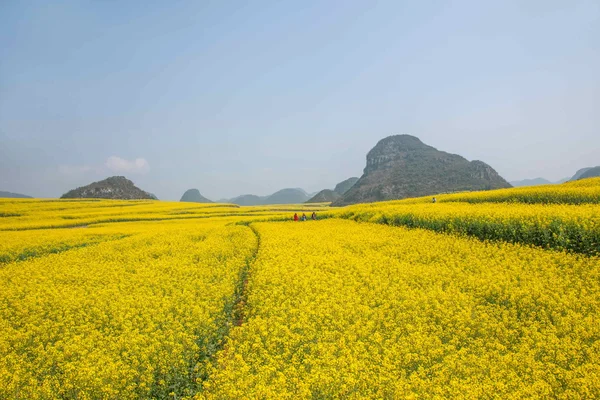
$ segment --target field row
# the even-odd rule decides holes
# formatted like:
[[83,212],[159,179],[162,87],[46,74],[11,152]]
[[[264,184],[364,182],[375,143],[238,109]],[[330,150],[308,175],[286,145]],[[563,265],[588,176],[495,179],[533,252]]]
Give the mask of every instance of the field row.
[[575,252],[591,255],[600,255],[600,205],[595,204],[575,205],[553,205],[502,203],[483,203],[479,204],[461,203],[445,203],[407,204],[399,202],[383,202],[351,206],[330,212],[327,216],[366,222],[370,222],[415,228],[423,228],[446,233],[474,236],[482,240],[496,240],[533,245],[545,248]]
[[0,231],[9,231],[43,229],[77,227],[86,227],[91,225],[130,222],[200,219],[205,219],[217,217],[229,217],[233,216],[248,220],[260,218],[278,218],[287,217],[298,211],[307,212],[324,210],[324,205],[311,204],[301,205],[276,205],[245,207],[229,204],[170,202],[151,201],[93,200],[74,201],[60,200],[22,200],[0,199]]
[[[437,202],[443,202],[488,203],[513,203],[536,204],[600,204],[600,178],[590,178],[581,180],[559,184],[554,184],[503,189],[486,191],[468,192],[435,195]],[[426,203],[432,201],[432,196],[417,198],[412,198],[396,201],[403,204]]]

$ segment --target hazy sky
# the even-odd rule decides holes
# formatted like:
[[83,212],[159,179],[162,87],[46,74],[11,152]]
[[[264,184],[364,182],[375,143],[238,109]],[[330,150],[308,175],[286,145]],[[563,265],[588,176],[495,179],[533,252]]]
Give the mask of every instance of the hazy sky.
[[367,151],[386,135],[410,133],[436,148],[487,162],[508,180],[538,177],[557,179],[569,176],[582,167],[600,165],[600,1],[587,1],[359,1],[55,1],[0,1],[0,189],[53,198],[72,188],[113,175],[124,175],[160,198],[178,200],[186,189],[195,187],[212,200],[247,193],[263,195],[285,187],[301,187],[310,192],[330,187],[349,176],[361,176]]

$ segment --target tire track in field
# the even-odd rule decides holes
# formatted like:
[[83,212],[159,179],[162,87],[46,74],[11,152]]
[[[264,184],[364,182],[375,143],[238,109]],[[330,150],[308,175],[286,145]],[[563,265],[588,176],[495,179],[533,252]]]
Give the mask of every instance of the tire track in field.
[[254,226],[247,224],[248,228],[252,230],[257,240],[257,245],[255,250],[251,256],[246,260],[246,264],[242,269],[238,283],[238,289],[239,289],[234,297],[233,320],[233,326],[241,326],[246,318],[246,308],[248,293],[248,282],[251,272],[251,267],[254,263],[257,257],[261,244],[261,240],[260,235]]
[[204,348],[207,350],[199,354],[198,364],[202,370],[197,373],[196,384],[197,382],[196,392],[201,394],[205,382],[210,378],[210,368],[216,366],[218,354],[224,349],[229,339],[232,328],[241,326],[247,318],[247,312],[248,284],[252,271],[252,267],[257,257],[261,244],[261,239],[257,230],[249,223],[238,224],[243,225],[252,231],[256,238],[256,246],[253,252],[248,256],[240,270],[233,295],[230,300],[224,306],[223,311],[218,318],[216,322],[217,330],[216,334],[211,338],[201,338],[201,340],[207,340],[207,342],[198,342],[199,348]]

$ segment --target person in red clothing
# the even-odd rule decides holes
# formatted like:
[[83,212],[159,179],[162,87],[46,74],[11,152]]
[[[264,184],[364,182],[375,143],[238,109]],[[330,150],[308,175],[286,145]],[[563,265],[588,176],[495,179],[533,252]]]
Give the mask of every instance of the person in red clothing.
[[298,217],[297,213],[295,213],[293,219],[295,220],[293,221],[298,221]]

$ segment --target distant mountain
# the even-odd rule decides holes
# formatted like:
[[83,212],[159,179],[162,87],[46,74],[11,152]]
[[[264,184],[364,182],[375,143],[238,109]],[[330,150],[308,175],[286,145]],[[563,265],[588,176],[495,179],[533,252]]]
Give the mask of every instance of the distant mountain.
[[351,177],[337,184],[333,190],[329,189],[325,189],[314,193],[308,196],[311,198],[305,202],[307,203],[313,203],[332,202],[338,199],[346,192],[357,182],[359,178],[355,177]]
[[595,167],[591,168],[588,169],[580,175],[577,179],[578,180],[595,177],[599,177],[600,175],[600,166]]
[[550,184],[555,183],[542,178],[534,178],[532,179],[527,179],[515,181],[511,181],[510,184],[515,187],[528,186],[533,186]]
[[306,203],[315,203],[332,202],[338,199],[341,195],[335,191],[333,190],[328,189],[324,189],[308,200]]
[[64,199],[73,198],[92,198],[115,199],[121,199],[125,200],[136,199],[157,199],[154,195],[140,189],[133,184],[133,182],[122,176],[113,176],[101,181],[91,183],[89,185],[72,190],[60,197]]
[[589,170],[593,168],[591,167],[586,167],[588,168],[583,168],[577,171],[570,179],[570,181],[574,181],[579,179],[581,175],[588,171]]
[[298,188],[288,188],[277,191],[263,200],[263,204],[295,204],[304,203],[309,198],[307,193],[303,190]]
[[341,195],[345,194],[348,190],[354,186],[354,184],[360,179],[357,177],[351,177],[339,183],[335,186],[334,190],[337,194]]
[[577,171],[569,180],[572,181],[578,180],[587,172],[598,167],[586,167],[588,168],[583,168]]
[[201,195],[198,189],[188,189],[183,195],[180,201],[183,202],[209,203],[212,203],[212,201],[206,198]]
[[231,203],[243,206],[263,205],[280,204],[299,204],[304,202],[310,198],[307,192],[300,188],[287,188],[278,191],[268,196],[260,196],[249,194],[242,195],[231,199],[220,199],[218,203]]
[[564,183],[570,180],[570,178],[566,177],[568,178],[563,178],[553,183],[559,184]]
[[259,196],[250,194],[245,194],[247,195],[242,195],[226,201],[224,202],[229,203],[237,204],[243,206],[247,206],[258,205],[263,204],[264,197]]
[[425,144],[416,137],[408,135],[397,135],[382,139],[377,144],[367,155],[367,163],[362,176],[343,196],[332,204],[337,206],[358,203],[433,195],[440,193],[462,191],[486,190],[512,187],[509,183],[505,180],[490,166],[481,161],[469,161],[459,155],[443,152]]
[[0,198],[33,198],[30,196],[17,193],[8,192],[4,191],[0,191]]

